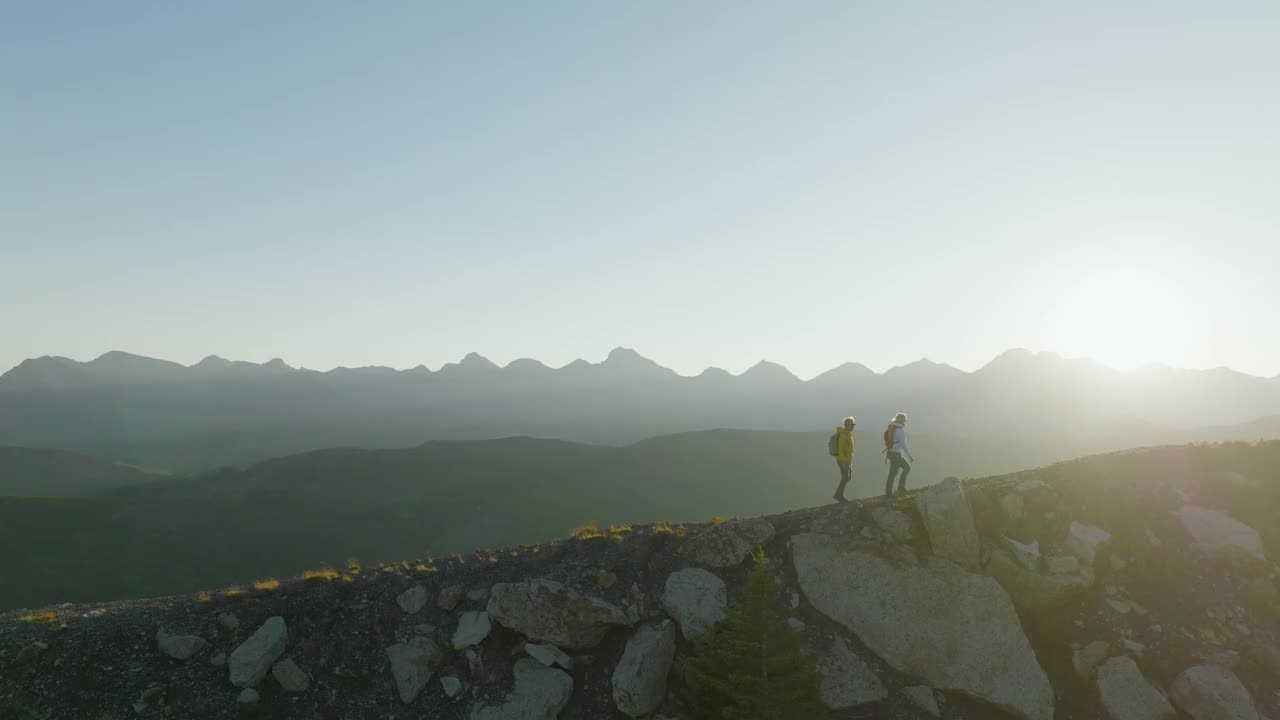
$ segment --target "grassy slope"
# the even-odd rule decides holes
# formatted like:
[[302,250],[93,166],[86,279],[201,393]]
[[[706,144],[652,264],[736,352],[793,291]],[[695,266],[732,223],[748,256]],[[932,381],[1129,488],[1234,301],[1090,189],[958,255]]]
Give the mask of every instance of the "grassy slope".
[[148,471],[128,465],[103,461],[65,450],[0,446],[0,496],[86,496],[116,488],[153,482],[166,476],[161,473]]

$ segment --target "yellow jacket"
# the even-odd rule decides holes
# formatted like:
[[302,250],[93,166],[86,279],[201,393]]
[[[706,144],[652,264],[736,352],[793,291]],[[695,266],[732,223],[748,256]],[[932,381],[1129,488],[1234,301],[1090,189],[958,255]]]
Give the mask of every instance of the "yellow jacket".
[[842,425],[836,428],[838,439],[838,444],[837,461],[843,463],[851,463],[854,449],[854,439],[851,432]]

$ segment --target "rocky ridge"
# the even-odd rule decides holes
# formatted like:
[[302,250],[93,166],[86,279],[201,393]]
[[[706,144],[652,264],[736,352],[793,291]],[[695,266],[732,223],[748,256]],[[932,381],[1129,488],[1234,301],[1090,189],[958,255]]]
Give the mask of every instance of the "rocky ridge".
[[1052,718],[1280,717],[1280,443],[1249,446],[1160,448],[1084,459],[998,478],[955,480],[888,502],[877,499],[723,523],[637,526],[630,532],[322,574],[263,590],[20,611],[0,615],[0,716],[24,720],[247,717],[352,720],[398,717],[480,720],[685,718],[680,683],[671,665],[741,597],[752,546],[761,546],[780,586],[775,609],[806,634],[823,676],[823,698],[834,718]]

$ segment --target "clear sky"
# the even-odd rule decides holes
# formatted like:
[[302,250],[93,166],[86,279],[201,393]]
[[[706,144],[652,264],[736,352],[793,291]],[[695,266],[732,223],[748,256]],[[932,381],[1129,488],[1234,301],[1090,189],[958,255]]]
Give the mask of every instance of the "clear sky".
[[556,366],[624,344],[688,375],[712,364],[737,372],[766,357],[806,377],[850,359],[879,370],[925,356],[971,370],[1012,346],[1094,356],[1121,367],[1156,360],[1187,367],[1229,366],[1268,377],[1280,372],[1280,3],[1272,2],[624,2],[160,2],[11,2],[0,5],[0,371],[30,356],[57,354],[86,360],[112,348],[191,363],[208,354],[326,369],[338,365],[438,366],[475,350],[500,363],[528,355]]

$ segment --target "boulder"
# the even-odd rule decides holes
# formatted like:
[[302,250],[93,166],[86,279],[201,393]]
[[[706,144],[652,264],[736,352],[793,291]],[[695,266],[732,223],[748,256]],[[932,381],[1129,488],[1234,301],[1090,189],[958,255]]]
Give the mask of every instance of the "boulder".
[[416,699],[444,658],[444,653],[434,641],[424,637],[416,637],[407,642],[396,644],[386,648],[386,652],[402,703],[408,705]]
[[463,596],[463,588],[459,586],[451,586],[441,590],[436,600],[437,607],[443,610],[450,611],[456,608]]
[[462,614],[460,618],[452,640],[453,649],[459,650],[479,644],[488,637],[491,630],[491,621],[488,613],[484,611],[470,611]]
[[247,706],[251,706],[256,705],[259,701],[260,697],[258,692],[252,688],[244,688],[239,694],[237,698],[238,705]]
[[156,640],[157,646],[161,653],[178,660],[187,660],[205,646],[206,642],[203,638],[193,635],[170,635],[160,628],[156,634]]
[[1134,661],[1127,657],[1122,656],[1109,659],[1096,670],[1096,681],[1102,704],[1112,720],[1173,720],[1176,716],[1174,709],[1160,692],[1145,679]]
[[686,541],[679,551],[682,556],[694,562],[716,568],[732,567],[740,563],[758,547],[770,541],[775,536],[775,530],[771,524],[759,517],[736,521],[728,521],[712,525]]
[[871,509],[870,514],[872,522],[882,531],[887,534],[896,542],[906,542],[915,538],[915,528],[911,517],[905,513],[886,507],[878,505]]
[[462,691],[463,687],[461,680],[455,676],[449,675],[440,678],[440,682],[445,695],[449,698],[455,697]]
[[915,705],[931,717],[941,718],[941,711],[934,694],[933,689],[927,686],[918,685],[906,687],[902,689],[902,694]]
[[1004,541],[1009,552],[1018,563],[1028,570],[1034,572],[1039,569],[1041,562],[1039,542],[1025,543],[1006,537]]
[[865,661],[853,652],[843,638],[836,638],[830,651],[818,664],[821,681],[819,690],[821,700],[828,709],[840,710],[883,700],[889,695],[883,683]]
[[1024,500],[1022,496],[1014,493],[1010,493],[1001,497],[1000,502],[1000,506],[1007,520],[1011,522],[1016,522],[1022,520],[1024,513]]
[[1184,528],[1197,544],[1211,553],[1224,554],[1241,553],[1265,562],[1266,557],[1262,541],[1258,533],[1251,527],[1218,510],[1194,506],[1183,506],[1177,513]]
[[1046,575],[1032,571],[1015,561],[1009,552],[993,548],[989,562],[984,569],[985,573],[996,580],[1008,593],[1018,607],[1025,609],[1035,609],[1059,605],[1089,588],[1094,583],[1094,572],[1088,568],[1081,568],[1074,574]]
[[547,667],[558,665],[564,669],[572,671],[574,666],[573,658],[555,645],[526,643],[524,649],[529,656],[537,660]]
[[934,554],[967,567],[978,567],[981,550],[981,545],[970,506],[960,481],[952,476],[938,484],[925,488],[917,498],[917,506],[924,523]]
[[708,571],[700,568],[687,568],[671,574],[666,581],[662,604],[665,611],[679,624],[682,636],[689,641],[700,637],[713,626],[725,619],[727,607],[727,592],[725,584],[721,579]]
[[1223,666],[1208,664],[1188,668],[1175,679],[1170,689],[1170,695],[1177,708],[1195,720],[1258,720],[1259,714],[1248,691],[1234,673]]
[[557,582],[547,579],[540,579],[529,582],[513,583],[498,583],[493,586],[488,605],[488,614],[492,620],[533,640],[550,642],[564,648],[586,649],[597,646],[611,626],[630,626],[631,622],[622,610],[600,598],[585,597]]
[[514,670],[515,683],[513,689],[500,704],[479,704],[472,708],[468,716],[469,720],[555,720],[570,699],[573,689],[573,678],[561,670],[548,668],[529,658],[523,658],[516,663]]
[[412,587],[398,595],[396,599],[397,603],[404,612],[408,614],[416,614],[426,605],[428,598],[428,593],[424,586],[419,584]]
[[283,689],[287,692],[305,692],[309,686],[309,678],[296,664],[292,659],[284,659],[275,663],[272,668],[272,674]]
[[1051,574],[1069,574],[1078,572],[1081,568],[1079,560],[1073,555],[1056,555],[1052,556],[1047,556],[1044,561],[1046,571]]
[[898,564],[866,548],[832,536],[807,533],[792,537],[792,561],[803,593],[811,606],[855,633],[868,648],[900,672],[923,678],[939,689],[957,691],[989,703],[1026,720],[1052,720],[1054,692],[1031,647],[1009,596],[995,580],[967,572],[951,562],[935,557],[919,565]]
[[1111,535],[1103,529],[1073,521],[1069,528],[1067,539],[1067,547],[1083,564],[1089,567],[1093,567],[1098,556],[1111,542]]
[[1090,643],[1086,646],[1073,652],[1072,662],[1074,670],[1078,676],[1085,679],[1092,677],[1098,665],[1106,660],[1110,652],[1110,644],[1105,641],[1099,640]]
[[674,658],[676,645],[676,626],[668,619],[658,623],[639,627],[627,643],[623,655],[612,676],[612,697],[619,710],[628,716],[639,717],[654,712],[666,697],[668,675]]
[[258,685],[285,650],[288,640],[287,625],[281,616],[272,616],[228,657],[228,662],[230,682],[238,687],[254,687]]

